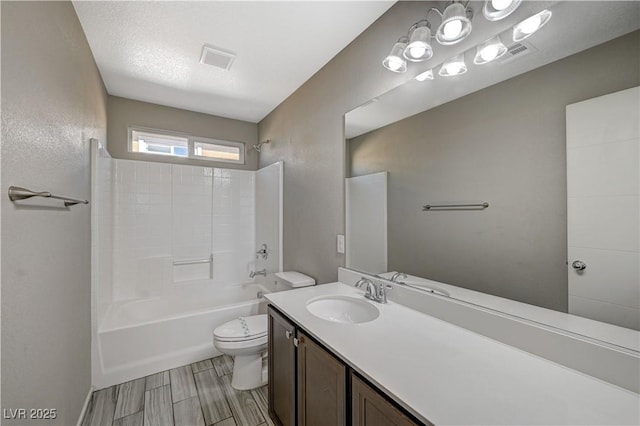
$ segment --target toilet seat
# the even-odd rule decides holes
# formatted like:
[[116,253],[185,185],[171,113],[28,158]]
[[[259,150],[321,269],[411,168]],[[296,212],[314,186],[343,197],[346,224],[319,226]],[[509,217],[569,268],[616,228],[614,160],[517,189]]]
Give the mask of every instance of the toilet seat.
[[223,324],[214,330],[214,340],[219,342],[234,343],[243,343],[261,345],[267,338],[268,319],[266,314],[260,315],[256,315],[238,318]]

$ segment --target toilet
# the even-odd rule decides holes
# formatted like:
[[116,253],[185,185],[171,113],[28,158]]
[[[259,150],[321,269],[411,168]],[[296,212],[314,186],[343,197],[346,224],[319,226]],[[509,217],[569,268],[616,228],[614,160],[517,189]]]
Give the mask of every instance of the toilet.
[[[266,365],[263,369],[263,356],[268,346],[268,319],[266,314],[255,315],[237,318],[221,325],[214,330],[213,337],[213,344],[220,352],[234,357],[234,364],[231,384],[233,388],[240,390],[250,390],[267,384]],[[288,272],[279,272],[275,274],[277,291],[310,286],[315,285],[315,279],[295,271]]]

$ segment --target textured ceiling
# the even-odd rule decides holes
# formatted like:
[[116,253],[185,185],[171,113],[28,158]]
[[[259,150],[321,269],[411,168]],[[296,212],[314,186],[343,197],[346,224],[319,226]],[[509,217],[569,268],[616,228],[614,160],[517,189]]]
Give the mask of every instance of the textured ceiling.
[[[149,102],[253,122],[259,121],[292,93],[388,9],[394,1],[350,1],[322,2],[269,1],[255,2],[233,1],[164,2],[148,1],[128,2],[108,1],[74,1],[74,6],[109,94]],[[238,54],[229,72],[199,63],[202,45],[209,44]]]

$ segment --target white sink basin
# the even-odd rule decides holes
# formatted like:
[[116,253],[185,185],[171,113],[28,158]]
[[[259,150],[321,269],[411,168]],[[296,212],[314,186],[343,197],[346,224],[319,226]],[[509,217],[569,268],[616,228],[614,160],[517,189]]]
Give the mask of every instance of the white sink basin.
[[325,320],[340,323],[355,324],[368,322],[377,318],[380,314],[379,310],[372,304],[364,300],[354,297],[334,295],[336,296],[325,296],[312,299],[307,302],[306,307],[309,312],[315,316]]

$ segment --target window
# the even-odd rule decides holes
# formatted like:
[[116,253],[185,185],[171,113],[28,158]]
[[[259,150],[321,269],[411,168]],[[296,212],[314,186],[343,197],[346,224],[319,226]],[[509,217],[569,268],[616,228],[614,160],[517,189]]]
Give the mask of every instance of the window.
[[183,157],[188,157],[188,148],[189,142],[187,137],[184,137],[130,129],[130,151],[132,152]]
[[198,137],[152,129],[129,128],[129,151],[136,153],[168,156],[244,164],[245,143]]
[[244,144],[242,143],[218,140],[201,138],[193,138],[193,150],[195,158],[203,158],[218,161],[238,163],[244,164]]

